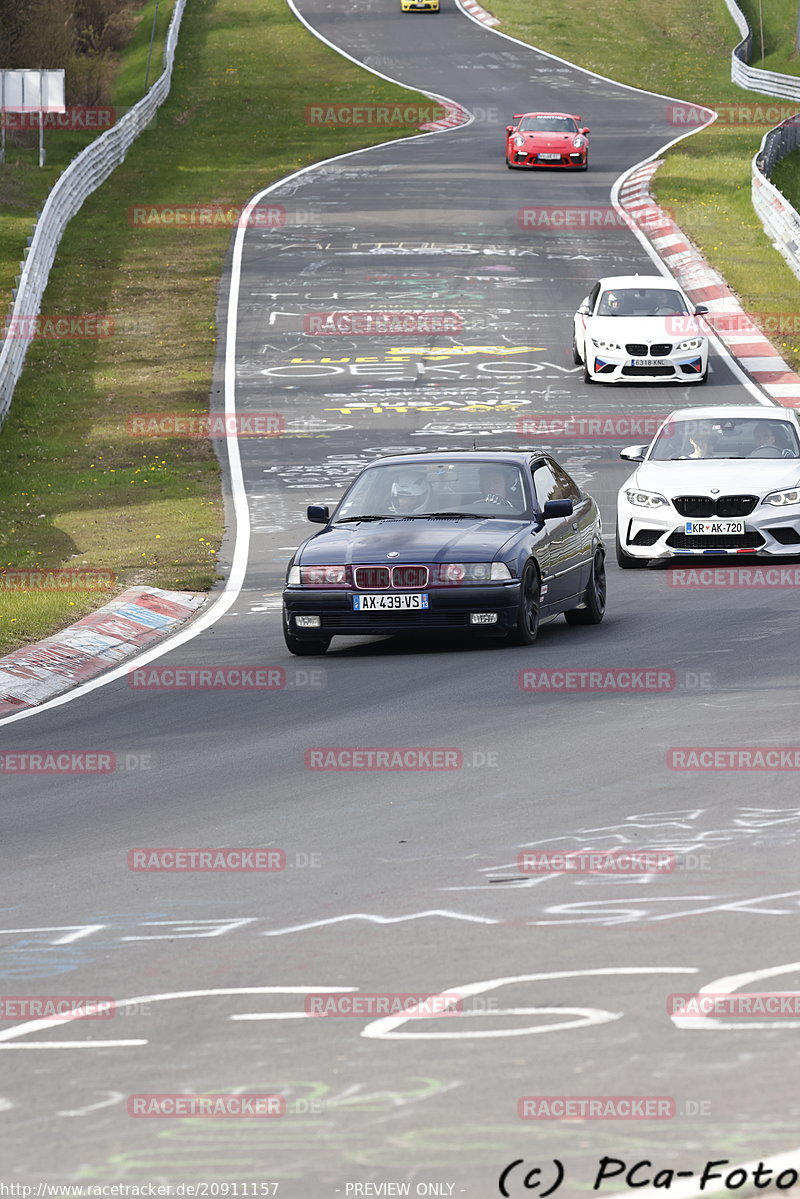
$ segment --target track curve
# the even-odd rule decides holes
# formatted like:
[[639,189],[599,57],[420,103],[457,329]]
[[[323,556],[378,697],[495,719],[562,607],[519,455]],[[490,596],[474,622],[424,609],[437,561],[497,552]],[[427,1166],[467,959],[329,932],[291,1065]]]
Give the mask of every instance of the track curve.
[[[161,659],[166,665],[269,664],[286,671],[286,686],[274,691],[139,692],[122,679],[0,731],[0,750],[100,749],[118,754],[119,770],[97,777],[3,776],[1,827],[7,900],[0,956],[6,994],[98,994],[129,1001],[114,1022],[66,1026],[0,1035],[7,1062],[4,1152],[27,1179],[270,1178],[298,1199],[345,1192],[346,1184],[392,1180],[452,1184],[454,1194],[489,1195],[509,1160],[565,1160],[570,1197],[589,1188],[599,1156],[649,1157],[655,1126],[664,1167],[700,1169],[707,1158],[748,1159],[792,1148],[796,1088],[784,1071],[790,1026],[681,1029],[665,1013],[667,995],[793,962],[799,810],[792,773],[683,773],[666,767],[669,746],[794,744],[796,615],[792,590],[677,590],[665,571],[626,576],[611,568],[609,615],[599,630],[547,625],[532,651],[464,643],[338,642],[324,659],[298,663],[283,650],[276,601],[289,551],[305,535],[304,504],[332,500],[365,461],[395,448],[508,444],[525,413],[661,413],[695,400],[689,388],[585,388],[569,357],[570,314],[597,276],[653,268],[628,228],[521,228],[522,208],[609,210],[614,179],[671,139],[665,99],[625,89],[477,28],[445,1],[439,18],[307,0],[299,8],[311,26],[367,66],[465,105],[476,117],[467,128],[381,147],[324,164],[268,191],[287,211],[283,228],[247,231],[235,308],[235,391],[240,412],[281,411],[287,436],[238,444],[252,532],[241,592],[223,617]],[[519,175],[503,169],[502,128],[508,115],[530,106],[580,112],[592,129],[592,167],[586,175]],[[481,1015],[378,1027],[363,1019],[302,1020],[304,998],[265,987],[430,993],[471,990],[488,1001]],[[131,1120],[124,1106],[130,1093],[233,1090],[282,1091],[295,1110],[266,1127]],[[519,875],[520,849],[645,848],[675,849],[687,868],[649,879]],[[386,307],[460,312],[459,337],[390,340],[304,337],[308,312]],[[528,1095],[660,1095],[675,1099],[673,1118],[653,1124],[530,1124],[517,1118],[517,1098]],[[133,846],[283,846],[291,866],[278,874],[135,874],[126,864]],[[309,746],[456,746],[469,764],[452,772],[347,773],[306,770]],[[671,670],[675,685],[649,695],[521,691],[518,672],[531,667]],[[586,440],[554,445],[557,456],[597,498],[613,530],[613,497],[625,474],[614,443]],[[702,403],[752,401],[719,356]],[[779,991],[795,988],[797,968],[776,977]]]

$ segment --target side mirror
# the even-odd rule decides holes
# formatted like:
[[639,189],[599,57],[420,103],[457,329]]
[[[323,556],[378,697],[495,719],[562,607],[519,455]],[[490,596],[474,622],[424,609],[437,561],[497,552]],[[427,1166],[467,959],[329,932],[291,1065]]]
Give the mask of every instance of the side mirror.
[[635,445],[627,447],[620,452],[619,457],[622,459],[637,462],[643,461],[645,453],[648,447],[645,445]]
[[581,315],[587,316],[591,315],[591,308],[587,297],[581,304],[578,308],[577,312]]
[[307,509],[307,518],[311,523],[328,524],[330,519],[329,508],[327,505],[310,505]]
[[585,127],[580,130],[581,134],[586,135],[590,133],[592,131],[588,128],[585,128]]
[[510,135],[513,131],[514,133],[515,126],[511,125],[507,125],[506,128],[506,132]]
[[545,520],[568,517],[574,514],[574,504],[572,499],[549,500],[544,504],[542,514]]
[[707,306],[703,305],[699,305],[695,307],[694,314],[697,315],[702,315],[707,314],[709,310]]

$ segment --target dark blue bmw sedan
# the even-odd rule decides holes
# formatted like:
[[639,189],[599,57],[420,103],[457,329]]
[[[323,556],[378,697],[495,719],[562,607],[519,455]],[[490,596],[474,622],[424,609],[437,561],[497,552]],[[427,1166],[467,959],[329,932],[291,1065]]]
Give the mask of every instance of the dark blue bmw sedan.
[[377,636],[416,633],[469,632],[505,637],[525,646],[535,641],[541,620],[563,613],[570,624],[598,624],[604,616],[606,597],[603,541],[598,506],[550,456],[529,452],[456,451],[387,457],[368,465],[351,485],[332,515],[326,506],[312,505],[307,509],[308,520],[325,526],[297,549],[289,565],[283,599],[284,634],[288,649],[299,656],[325,653],[333,636]]

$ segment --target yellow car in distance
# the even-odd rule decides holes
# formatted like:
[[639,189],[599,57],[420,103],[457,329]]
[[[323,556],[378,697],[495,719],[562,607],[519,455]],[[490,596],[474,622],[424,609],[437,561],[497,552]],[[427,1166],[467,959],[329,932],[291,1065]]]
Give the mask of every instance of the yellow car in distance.
[[440,0],[401,0],[401,12],[423,11],[440,12]]

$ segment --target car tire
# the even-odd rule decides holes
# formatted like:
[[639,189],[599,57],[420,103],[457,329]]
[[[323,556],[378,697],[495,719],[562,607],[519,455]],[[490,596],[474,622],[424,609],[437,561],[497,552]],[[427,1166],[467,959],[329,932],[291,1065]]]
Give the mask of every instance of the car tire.
[[286,618],[284,613],[283,624],[283,634],[286,647],[294,656],[316,656],[325,654],[329,647],[331,638],[310,639],[300,638],[291,633],[288,628]]
[[622,569],[644,569],[648,564],[648,560],[634,557],[628,554],[623,548],[618,532],[616,538],[616,558],[618,566]]
[[506,165],[509,170],[510,170],[514,169],[510,161],[506,157]]
[[607,589],[606,590],[605,554],[602,549],[597,549],[594,556],[590,579],[583,596],[584,607],[569,610],[564,613],[566,622],[571,625],[591,625],[601,623],[605,614]]
[[594,380],[588,369],[588,365],[585,359],[583,361],[583,379],[584,383],[590,383]]
[[538,634],[540,618],[541,584],[538,568],[533,561],[529,561],[523,571],[520,587],[520,594],[516,626],[509,636],[511,643],[517,645],[530,645],[534,643]]
[[583,360],[579,353],[575,336],[573,331],[572,348],[573,362],[577,365],[581,365],[583,362]]

